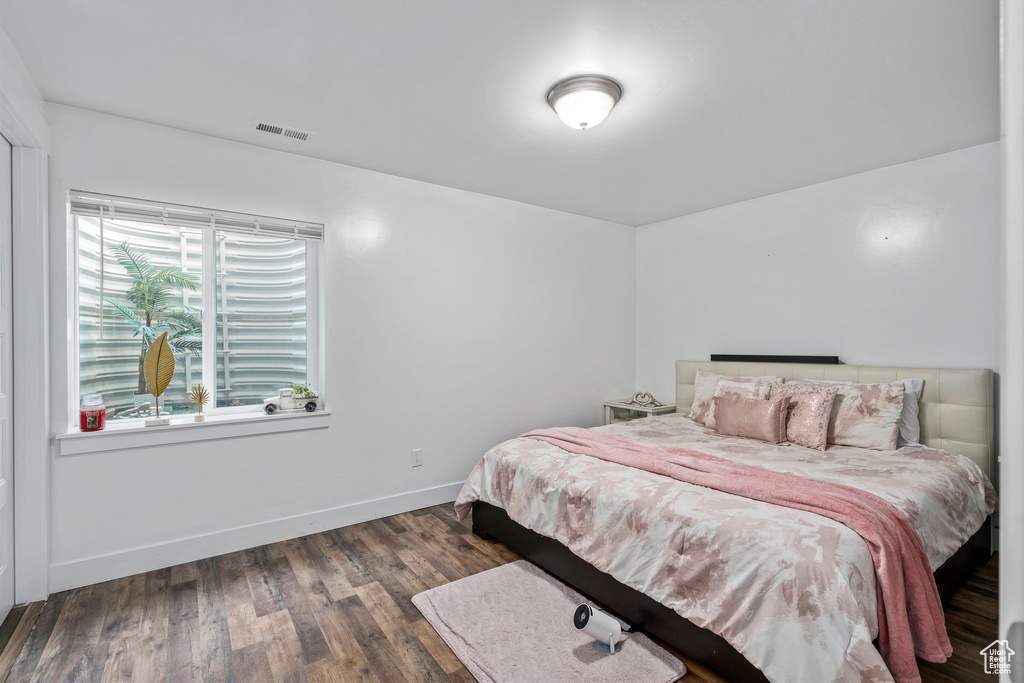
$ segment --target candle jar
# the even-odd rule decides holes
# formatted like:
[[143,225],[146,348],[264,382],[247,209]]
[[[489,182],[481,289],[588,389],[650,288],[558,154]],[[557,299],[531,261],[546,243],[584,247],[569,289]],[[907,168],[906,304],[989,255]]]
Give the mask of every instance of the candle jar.
[[80,411],[80,427],[81,431],[86,432],[98,431],[104,429],[106,417],[106,409],[101,395],[96,394],[82,395]]

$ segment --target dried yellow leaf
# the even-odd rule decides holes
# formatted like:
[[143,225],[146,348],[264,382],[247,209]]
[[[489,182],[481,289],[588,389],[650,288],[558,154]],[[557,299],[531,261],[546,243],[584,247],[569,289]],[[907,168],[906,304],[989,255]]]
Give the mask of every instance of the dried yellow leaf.
[[159,397],[165,392],[173,377],[175,369],[175,362],[174,355],[168,340],[168,333],[165,332],[152,343],[147,351],[144,363],[144,377],[150,392],[156,398],[156,414],[159,418]]

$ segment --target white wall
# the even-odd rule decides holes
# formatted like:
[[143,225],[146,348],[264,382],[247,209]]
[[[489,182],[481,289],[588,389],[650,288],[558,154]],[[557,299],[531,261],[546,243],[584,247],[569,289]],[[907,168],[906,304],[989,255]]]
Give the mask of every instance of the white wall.
[[637,229],[636,259],[637,287],[637,387],[674,400],[674,360],[707,358],[713,353],[796,354],[836,354],[848,364],[999,368],[999,143],[990,143],[644,226]]
[[[304,533],[453,498],[462,480],[486,448],[534,427],[566,424],[599,425],[604,399],[629,395],[634,385],[634,233],[629,227],[68,107],[46,105],[52,134],[51,183],[51,304],[54,430],[66,425],[67,285],[66,194],[69,188],[321,222],[326,225],[327,390],[333,417],[327,430],[54,458],[52,478],[52,590],[60,589]],[[411,470],[409,450],[423,448],[424,466]]]

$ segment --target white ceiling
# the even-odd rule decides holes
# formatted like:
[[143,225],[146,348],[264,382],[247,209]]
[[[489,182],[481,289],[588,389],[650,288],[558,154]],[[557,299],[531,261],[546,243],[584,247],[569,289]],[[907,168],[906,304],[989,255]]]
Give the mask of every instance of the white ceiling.
[[[998,139],[998,0],[420,0],[311,1],[307,0],[0,0],[0,23],[18,50],[45,99],[632,225],[637,225]],[[550,84],[582,71],[608,74],[623,83],[624,97],[602,126],[585,132],[566,128],[544,102]],[[276,138],[251,129],[254,117],[316,132],[307,143]]]

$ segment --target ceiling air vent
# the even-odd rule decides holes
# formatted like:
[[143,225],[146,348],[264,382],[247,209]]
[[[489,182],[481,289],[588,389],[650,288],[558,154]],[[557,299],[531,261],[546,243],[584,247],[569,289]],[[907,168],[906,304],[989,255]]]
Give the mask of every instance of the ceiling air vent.
[[264,121],[254,120],[254,125],[256,130],[270,134],[277,135],[302,141],[307,140],[313,133],[294,128],[286,127]]

